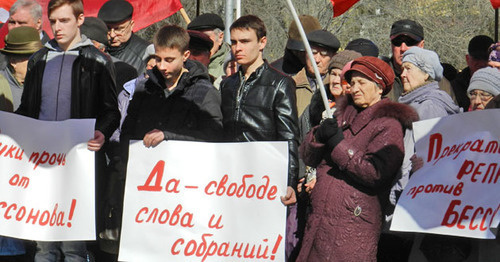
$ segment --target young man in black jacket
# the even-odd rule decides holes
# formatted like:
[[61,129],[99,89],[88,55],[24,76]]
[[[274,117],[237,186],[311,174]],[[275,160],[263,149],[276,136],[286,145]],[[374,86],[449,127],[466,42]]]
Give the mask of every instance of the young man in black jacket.
[[152,70],[147,71],[148,80],[136,87],[123,124],[120,141],[126,148],[130,139],[143,140],[145,146],[154,147],[164,140],[213,141],[219,140],[222,132],[222,114],[220,108],[221,99],[219,93],[212,85],[206,68],[200,62],[188,60],[190,53],[188,49],[189,43],[189,35],[186,30],[174,25],[166,25],[157,32],[154,38],[156,65]]
[[[51,0],[48,5],[48,15],[55,38],[50,41],[39,51],[30,58],[20,105],[16,113],[46,121],[59,121],[78,118],[96,118],[94,138],[90,139],[87,145],[89,150],[99,151],[106,140],[118,126],[120,118],[120,114],[117,107],[117,101],[115,89],[114,67],[109,57],[102,53],[92,45],[91,41],[80,34],[80,27],[84,21],[82,0]],[[67,261],[87,261],[87,255],[85,241],[45,242],[38,241],[35,261],[57,261],[61,251]]]
[[289,145],[289,162],[287,194],[281,200],[286,206],[296,203],[295,191],[298,168],[298,124],[294,81],[289,77],[271,67],[263,58],[263,50],[267,42],[265,25],[261,19],[251,14],[240,18],[231,25],[231,48],[236,61],[241,65],[239,71],[224,80],[221,84],[222,107],[224,131],[226,140],[239,142],[254,141],[287,141]]

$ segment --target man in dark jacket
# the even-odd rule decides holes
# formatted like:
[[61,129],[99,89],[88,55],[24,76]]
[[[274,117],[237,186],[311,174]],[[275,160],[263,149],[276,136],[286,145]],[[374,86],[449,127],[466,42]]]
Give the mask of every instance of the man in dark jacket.
[[295,104],[295,85],[292,79],[273,68],[262,57],[263,50],[267,42],[265,25],[261,19],[252,15],[239,17],[231,26],[231,49],[236,60],[241,66],[239,71],[224,80],[221,84],[222,107],[224,130],[226,140],[239,142],[256,141],[287,141],[289,145],[289,169],[287,194],[281,200],[286,205],[294,204],[296,200],[294,188],[296,187],[296,179],[298,171],[298,129],[297,110]]
[[220,108],[220,95],[211,84],[205,67],[200,62],[187,60],[190,54],[188,49],[189,41],[189,36],[186,30],[174,25],[167,25],[160,29],[155,36],[154,40],[155,52],[157,63],[155,67],[147,72],[149,77],[145,84],[136,86],[132,101],[131,100],[123,126],[120,141],[126,147],[130,139],[143,140],[145,147],[155,146],[164,140],[213,141],[220,140],[219,136],[222,132],[222,116]]
[[476,71],[480,69],[488,66],[488,60],[489,54],[488,49],[490,45],[494,43],[493,39],[485,35],[477,35],[470,40],[468,46],[468,53],[465,58],[468,66],[461,71],[457,76],[451,83],[452,86],[457,98],[458,105],[463,108],[464,112],[468,111],[470,104],[470,100],[467,93],[467,89],[469,85],[471,77]]
[[[20,106],[16,112],[23,115],[46,121],[59,121],[78,118],[96,118],[94,138],[90,139],[87,145],[89,150],[99,151],[107,138],[109,138],[118,125],[120,116],[117,106],[113,64],[109,58],[93,46],[91,42],[80,34],[80,27],[84,21],[82,1],[77,0],[51,0],[48,6],[48,15],[55,38],[47,43],[44,47],[30,58]],[[85,242],[79,241],[51,242],[44,242],[38,241],[35,261],[57,261],[61,251],[67,261],[87,261]]]
[[108,28],[108,51],[110,55],[119,59],[131,65],[140,73],[144,72],[145,67],[145,63],[143,59],[144,54],[149,43],[137,36],[133,33],[134,21],[132,18],[133,12],[133,6],[128,1],[122,0],[111,0],[103,4],[98,13],[98,17],[105,22]]

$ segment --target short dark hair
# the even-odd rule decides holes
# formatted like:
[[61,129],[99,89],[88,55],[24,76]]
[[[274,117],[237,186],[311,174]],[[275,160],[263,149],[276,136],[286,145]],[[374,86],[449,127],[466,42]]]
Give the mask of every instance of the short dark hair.
[[247,15],[239,18],[231,25],[230,30],[231,31],[235,29],[247,29],[245,30],[253,29],[256,33],[258,39],[262,39],[261,38],[266,36],[266,28],[264,22],[258,17],[254,15]]
[[73,11],[74,15],[77,19],[79,15],[83,14],[84,10],[82,0],[50,0],[49,4],[48,5],[48,16],[50,16],[53,11],[58,8],[66,4],[70,5]]
[[164,25],[155,35],[153,41],[154,46],[156,51],[160,48],[177,48],[180,52],[184,52],[188,50],[190,38],[188,32],[184,29],[176,25]]

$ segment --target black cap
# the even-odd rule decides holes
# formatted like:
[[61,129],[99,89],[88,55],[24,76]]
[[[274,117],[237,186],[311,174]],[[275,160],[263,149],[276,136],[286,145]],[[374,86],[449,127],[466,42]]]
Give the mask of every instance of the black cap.
[[392,26],[390,36],[391,40],[401,35],[406,35],[417,41],[420,41],[424,39],[424,31],[422,26],[418,23],[412,20],[407,19],[403,19],[403,20],[396,21]]
[[199,16],[194,19],[188,24],[187,29],[192,30],[207,30],[205,29],[212,30],[218,27],[221,31],[225,29],[224,23],[222,19],[219,15],[211,13],[207,13]]
[[485,35],[479,35],[474,37],[469,41],[468,50],[468,54],[474,58],[479,60],[488,61],[489,55],[488,48],[494,43],[493,39]]
[[350,50],[358,52],[362,54],[362,56],[369,56],[378,57],[379,53],[379,48],[370,40],[362,38],[358,38],[353,40],[349,42],[345,48],[345,50]]
[[102,20],[107,24],[113,24],[122,22],[131,19],[133,14],[133,7],[128,1],[122,0],[110,0],[102,5],[102,6],[99,10],[98,14],[98,18]]
[[325,30],[316,30],[307,34],[307,38],[309,43],[312,45],[318,46],[332,51],[335,52],[339,49],[340,45],[340,43],[338,39],[331,33]]
[[106,24],[100,19],[96,17],[85,17],[85,18],[84,22],[80,28],[81,35],[82,34],[86,36],[90,39],[96,41],[100,43],[105,44],[108,42],[107,35],[108,30]]
[[191,50],[210,51],[212,48],[214,44],[213,42],[205,33],[194,30],[188,30],[189,36],[190,36],[189,47],[190,51]]

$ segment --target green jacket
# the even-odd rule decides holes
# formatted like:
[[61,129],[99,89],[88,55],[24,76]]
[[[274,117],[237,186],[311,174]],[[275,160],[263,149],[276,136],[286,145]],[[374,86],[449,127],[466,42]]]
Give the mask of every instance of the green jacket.
[[13,111],[13,101],[12,94],[10,88],[10,86],[7,80],[3,75],[0,75],[0,111],[14,112]]
[[208,71],[210,75],[214,77],[216,79],[225,74],[224,67],[223,69],[224,62],[226,58],[229,55],[230,51],[230,45],[224,42],[221,46],[219,50],[211,57],[210,58],[210,63],[208,67]]

